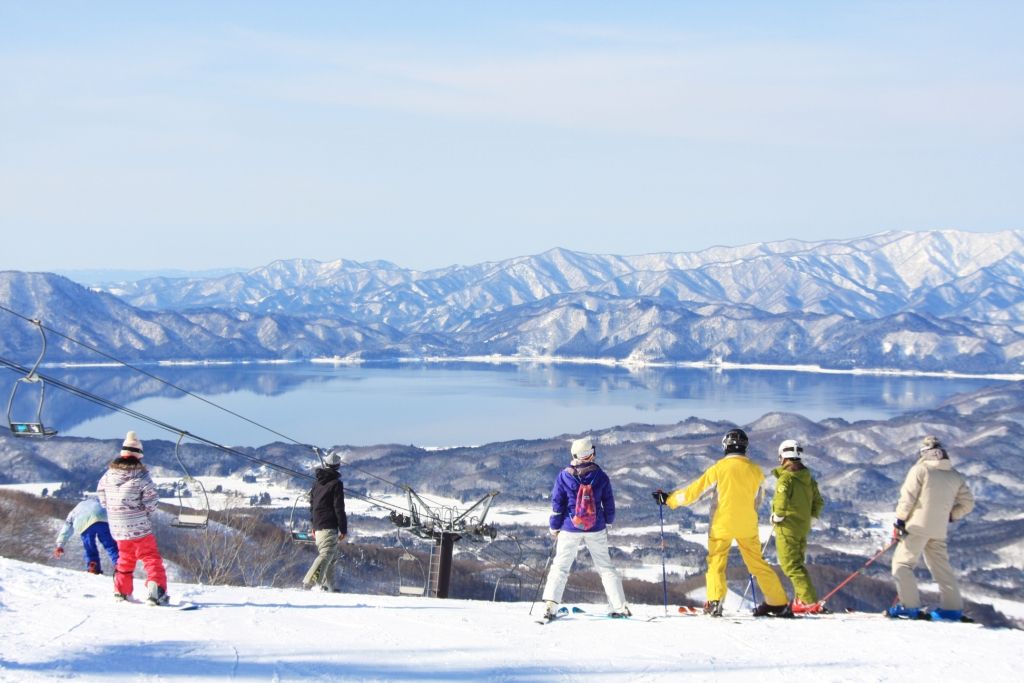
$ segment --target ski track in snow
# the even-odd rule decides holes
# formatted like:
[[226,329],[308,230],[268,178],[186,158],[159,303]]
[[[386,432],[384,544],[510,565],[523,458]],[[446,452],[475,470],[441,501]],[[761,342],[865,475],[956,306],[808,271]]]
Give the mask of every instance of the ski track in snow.
[[584,605],[585,613],[539,627],[527,604],[311,592],[299,590],[170,584],[172,602],[193,601],[202,608],[191,612],[114,602],[110,577],[0,558],[0,681],[270,681],[663,681],[667,678],[705,681],[757,681],[968,680],[1015,680],[1024,663],[1024,632],[971,625],[888,620],[879,615],[857,614],[783,620],[750,618],[727,608],[740,602],[730,595],[724,619],[666,614],[663,605],[634,605],[633,620],[603,619],[604,605]]

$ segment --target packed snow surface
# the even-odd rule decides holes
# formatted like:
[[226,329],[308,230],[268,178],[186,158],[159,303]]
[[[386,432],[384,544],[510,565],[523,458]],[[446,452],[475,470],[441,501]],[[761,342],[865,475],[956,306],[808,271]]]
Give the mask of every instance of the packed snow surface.
[[0,558],[0,681],[80,680],[85,681],[566,681],[754,680],[758,681],[1017,680],[1024,667],[1024,632],[965,624],[887,620],[879,615],[856,614],[782,620],[735,617],[669,616],[662,605],[635,605],[633,620],[604,619],[604,605],[581,605],[588,613],[541,626],[534,621],[542,608],[528,604],[308,592],[297,589],[251,588],[170,584],[172,600],[198,603],[197,611],[114,602],[111,578]]

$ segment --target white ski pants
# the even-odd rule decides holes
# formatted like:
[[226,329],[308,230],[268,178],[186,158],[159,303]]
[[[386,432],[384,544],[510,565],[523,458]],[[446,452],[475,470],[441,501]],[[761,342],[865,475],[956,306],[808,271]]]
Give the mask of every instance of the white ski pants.
[[548,574],[542,599],[548,601],[561,602],[568,576],[581,544],[585,544],[601,578],[611,611],[621,611],[627,606],[620,576],[611,561],[608,546],[607,529],[595,532],[572,532],[562,531],[557,535],[556,552]]

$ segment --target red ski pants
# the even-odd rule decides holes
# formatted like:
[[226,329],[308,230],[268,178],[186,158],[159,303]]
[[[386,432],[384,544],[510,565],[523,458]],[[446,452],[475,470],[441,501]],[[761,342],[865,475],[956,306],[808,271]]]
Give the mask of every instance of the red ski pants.
[[119,555],[116,567],[114,583],[116,592],[129,596],[133,593],[133,574],[137,562],[142,561],[147,581],[152,581],[166,591],[167,583],[165,569],[157,545],[155,535],[150,534],[141,538],[117,541]]

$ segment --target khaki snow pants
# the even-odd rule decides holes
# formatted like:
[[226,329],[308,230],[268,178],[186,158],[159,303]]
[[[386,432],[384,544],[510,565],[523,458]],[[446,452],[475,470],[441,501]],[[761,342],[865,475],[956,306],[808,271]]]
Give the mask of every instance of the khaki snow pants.
[[304,586],[309,587],[315,583],[327,590],[334,590],[333,582],[334,566],[337,558],[338,534],[338,529],[317,529],[314,536],[318,554],[306,574],[303,581]]
[[922,606],[919,592],[913,571],[923,553],[926,566],[940,589],[940,608],[947,610],[963,610],[963,602],[955,574],[949,562],[946,538],[930,538],[912,533],[905,536],[897,545],[892,560],[892,574],[896,582],[899,599],[902,605],[909,608],[918,608]]

